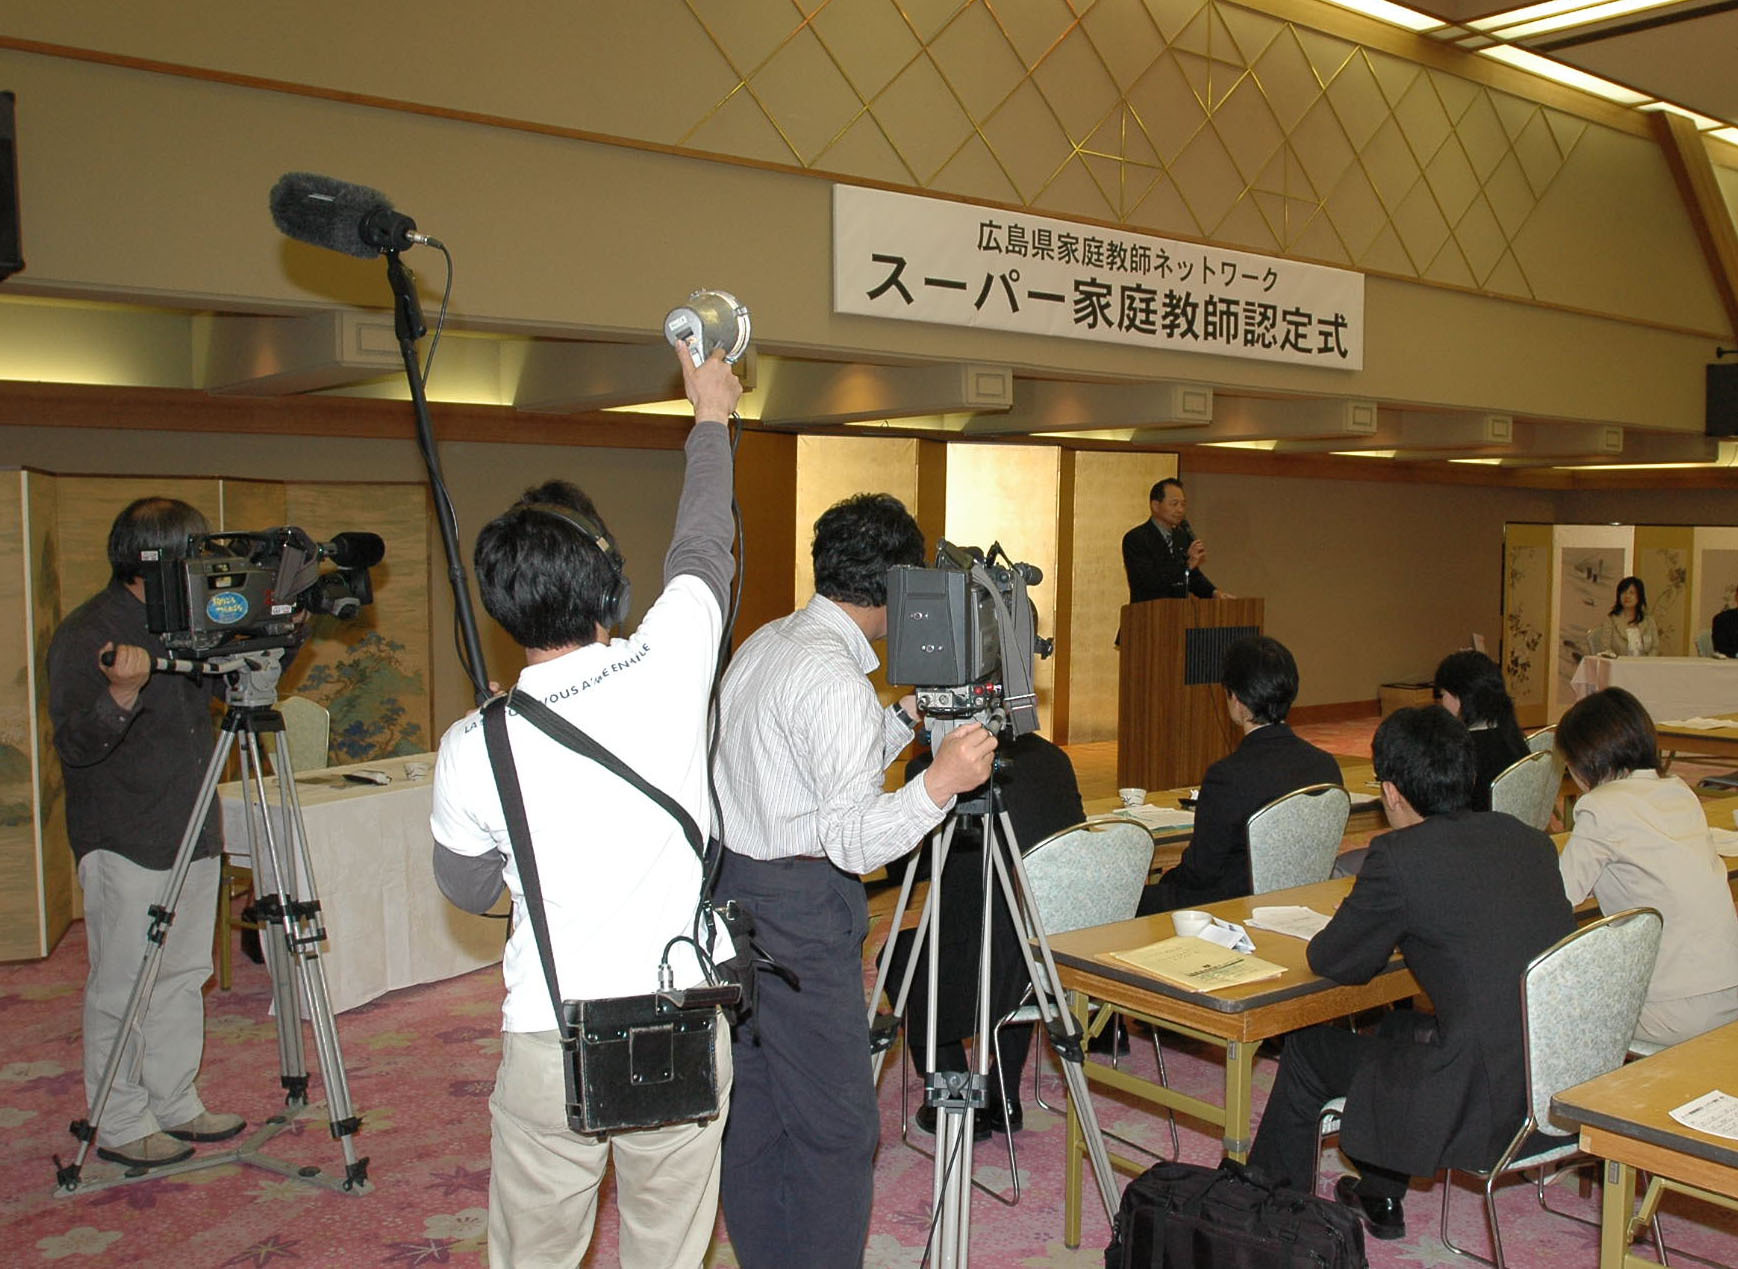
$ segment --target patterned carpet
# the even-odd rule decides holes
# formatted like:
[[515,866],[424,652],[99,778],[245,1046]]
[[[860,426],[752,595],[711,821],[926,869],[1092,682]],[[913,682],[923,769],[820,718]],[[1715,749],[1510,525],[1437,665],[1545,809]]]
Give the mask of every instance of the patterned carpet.
[[[482,1265],[488,1170],[487,1100],[497,1060],[500,987],[497,969],[400,992],[339,1016],[340,1041],[375,1191],[359,1198],[329,1193],[255,1167],[229,1165],[67,1197],[54,1197],[54,1154],[71,1157],[67,1121],[83,1113],[78,1040],[78,1003],[85,962],[82,926],[77,924],[45,961],[0,967],[0,1128],[0,1264],[169,1266]],[[1033,1106],[1027,1077],[1025,1130],[1016,1137],[1026,1197],[1016,1209],[973,1194],[971,1252],[977,1266],[1100,1266],[1108,1227],[1089,1181],[1082,1246],[1071,1252],[1062,1242],[1062,1119]],[[257,1123],[281,1105],[266,971],[243,959],[237,965],[235,991],[208,996],[208,1043],[202,1088],[211,1107],[238,1111]],[[881,1084],[883,1131],[867,1265],[891,1267],[923,1264],[933,1165],[900,1141],[900,1055],[894,1054]],[[1596,1230],[1544,1214],[1520,1187],[1506,1186],[1498,1198],[1512,1265],[1595,1265]],[[1407,1204],[1408,1238],[1369,1246],[1372,1266],[1461,1265],[1435,1239],[1441,1182],[1417,1186]],[[1738,1215],[1680,1201],[1667,1204],[1670,1243],[1716,1264],[1738,1265]],[[1214,1050],[1167,1040],[1167,1061],[1173,1084],[1217,1103],[1220,1096]],[[296,1162],[336,1170],[342,1158],[320,1118],[278,1137],[267,1150]],[[1094,1099],[1105,1129],[1169,1150],[1164,1121],[1100,1091]],[[1475,1190],[1458,1184],[1453,1225],[1459,1241],[1477,1252],[1489,1249]],[[1181,1119],[1182,1156],[1197,1163],[1216,1163],[1219,1144],[1204,1128]],[[1006,1186],[1009,1167],[1000,1135],[976,1151],[977,1175],[991,1185]],[[616,1224],[607,1194],[587,1266],[615,1264]],[[1553,1187],[1553,1205],[1596,1219],[1598,1191],[1583,1199],[1571,1183]],[[1127,1063],[1140,1073],[1153,1071],[1151,1043],[1139,1036]],[[1275,1063],[1266,1055],[1257,1061],[1257,1103],[1264,1101]],[[709,1265],[735,1265],[721,1222]],[[1057,1103],[1061,1084],[1046,1061],[1046,1097]],[[1324,1162],[1324,1192],[1338,1165],[1332,1153]],[[113,1169],[91,1158],[85,1177]]]

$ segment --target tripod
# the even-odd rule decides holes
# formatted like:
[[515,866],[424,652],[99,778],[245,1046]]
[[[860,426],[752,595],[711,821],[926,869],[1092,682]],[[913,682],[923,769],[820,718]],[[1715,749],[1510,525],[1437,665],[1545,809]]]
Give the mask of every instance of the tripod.
[[[880,1015],[870,1003],[872,1069],[876,1082],[903,1017],[917,963],[914,946],[928,940],[925,1104],[937,1109],[932,1206],[937,1266],[954,1269],[968,1264],[974,1117],[986,1104],[989,1089],[988,1068],[995,1046],[990,1009],[992,910],[999,897],[1015,926],[1030,988],[1051,1044],[1058,1055],[1071,1102],[1076,1111],[1108,1220],[1113,1221],[1120,1201],[1083,1070],[1082,1032],[1078,1021],[1062,1002],[1055,964],[1010,820],[993,777],[980,794],[961,800],[929,840],[931,864],[929,889],[891,1014]],[[983,863],[976,1030],[971,1072],[936,1070],[941,887],[944,868],[957,824],[974,815],[981,816]],[[878,1001],[887,984],[897,936],[902,927],[917,869],[906,871],[871,1000]]]
[[[358,1159],[353,1139],[362,1122],[353,1110],[317,946],[325,939],[282,716],[275,708],[284,649],[277,647],[193,663],[158,661],[154,668],[228,676],[225,718],[160,902],[151,906],[146,949],[88,1115],[69,1126],[80,1145],[72,1163],[63,1166],[56,1155],[56,1196],[232,1163],[246,1163],[345,1194],[369,1193],[366,1156]],[[262,943],[272,984],[282,1088],[289,1113],[272,1116],[237,1147],[157,1168],[132,1167],[115,1176],[85,1182],[80,1175],[140,1014],[147,1008],[159,972],[165,941],[223,770],[237,736],[240,778],[248,797],[248,836],[257,894],[252,910],[267,927]],[[263,1154],[264,1144],[291,1126],[308,1107],[308,1074],[304,1057],[298,978],[312,1028],[328,1105],[329,1130],[341,1146],[345,1165],[342,1177]],[[267,805],[259,736],[271,735],[279,793],[276,824]],[[136,1046],[131,1060],[142,1061],[142,1046]]]

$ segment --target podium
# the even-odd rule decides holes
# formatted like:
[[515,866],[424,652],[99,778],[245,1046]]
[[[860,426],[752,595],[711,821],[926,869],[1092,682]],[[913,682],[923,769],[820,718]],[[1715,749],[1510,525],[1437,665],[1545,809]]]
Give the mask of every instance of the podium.
[[1235,748],[1236,730],[1229,719],[1220,680],[1225,651],[1234,641],[1260,634],[1265,602],[1260,599],[1161,599],[1125,605],[1121,611],[1121,629],[1118,716],[1118,786],[1155,790],[1198,785],[1207,767]]

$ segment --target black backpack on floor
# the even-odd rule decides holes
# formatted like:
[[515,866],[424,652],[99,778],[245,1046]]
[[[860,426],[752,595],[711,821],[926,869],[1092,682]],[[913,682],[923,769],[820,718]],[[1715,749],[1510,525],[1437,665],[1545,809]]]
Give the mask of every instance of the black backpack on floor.
[[1354,1211],[1324,1199],[1259,1183],[1239,1164],[1227,1160],[1216,1169],[1163,1161],[1132,1181],[1125,1190],[1105,1259],[1106,1269],[1367,1269],[1362,1225]]

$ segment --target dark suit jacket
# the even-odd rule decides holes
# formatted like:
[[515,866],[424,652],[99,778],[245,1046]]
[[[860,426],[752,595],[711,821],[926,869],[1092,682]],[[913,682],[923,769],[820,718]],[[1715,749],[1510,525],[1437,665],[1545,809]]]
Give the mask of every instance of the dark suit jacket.
[[1471,810],[1490,810],[1491,781],[1509,766],[1527,756],[1529,752],[1524,742],[1516,749],[1512,739],[1505,739],[1501,729],[1493,727],[1471,731],[1477,770],[1477,785]]
[[1309,943],[1308,960],[1314,971],[1338,982],[1362,984],[1384,968],[1396,946],[1435,1008],[1434,1018],[1420,1014],[1414,1034],[1386,1037],[1353,1078],[1342,1126],[1342,1144],[1350,1156],[1416,1176],[1429,1176],[1444,1166],[1478,1170],[1493,1164],[1526,1115],[1519,979],[1530,959],[1575,929],[1551,838],[1502,813],[1464,811],[1442,815],[1375,838],[1353,888],[1328,926]]
[[1715,651],[1729,657],[1738,657],[1738,609],[1725,609],[1713,617],[1711,627],[1711,641]]
[[[1123,557],[1129,585],[1131,603],[1163,598],[1183,598],[1185,594],[1185,570],[1189,545],[1194,539],[1182,530],[1174,531],[1170,544],[1150,518],[1124,535],[1122,546]],[[1201,598],[1212,598],[1216,588],[1200,569],[1187,574],[1187,592]]]
[[1332,756],[1297,736],[1287,724],[1272,724],[1249,733],[1234,752],[1209,767],[1201,784],[1191,841],[1177,866],[1167,871],[1142,899],[1141,912],[1159,912],[1248,895],[1251,891],[1247,827],[1249,817],[1273,800],[1300,788],[1319,783],[1343,784],[1340,768]]

